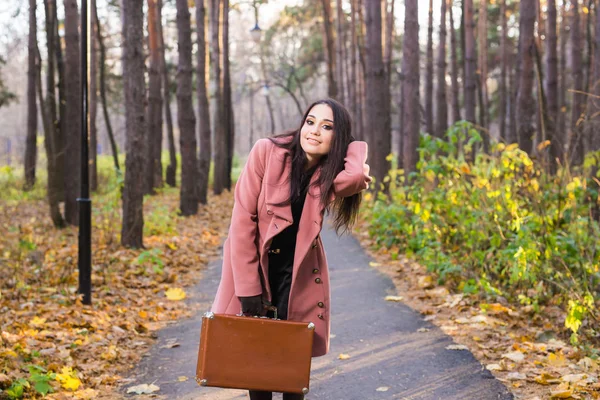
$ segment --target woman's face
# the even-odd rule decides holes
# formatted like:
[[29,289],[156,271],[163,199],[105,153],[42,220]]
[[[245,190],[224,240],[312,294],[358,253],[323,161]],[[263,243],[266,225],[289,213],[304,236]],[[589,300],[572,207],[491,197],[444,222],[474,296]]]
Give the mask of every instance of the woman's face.
[[329,153],[334,134],[334,128],[333,113],[330,107],[325,104],[317,104],[310,110],[306,119],[304,122],[300,132],[301,138],[301,144],[302,148],[307,155],[309,163],[308,167],[316,164],[321,157]]

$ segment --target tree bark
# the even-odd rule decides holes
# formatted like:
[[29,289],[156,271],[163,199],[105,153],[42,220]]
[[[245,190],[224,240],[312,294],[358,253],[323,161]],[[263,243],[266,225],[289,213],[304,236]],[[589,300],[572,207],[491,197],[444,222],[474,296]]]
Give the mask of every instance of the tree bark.
[[443,138],[448,126],[447,106],[446,87],[446,12],[447,0],[441,0],[440,21],[439,46],[438,49],[437,84],[437,94],[436,98],[437,102],[436,111],[437,112],[435,120],[437,125],[435,131],[438,138]]
[[519,88],[517,98],[516,118],[518,126],[518,138],[520,148],[528,154],[532,154],[533,137],[534,131],[532,120],[535,115],[534,100],[532,95],[533,91],[535,43],[534,34],[534,29],[536,17],[535,6],[535,0],[521,0],[520,7],[519,41],[521,64],[521,70],[519,78]]
[[177,0],[178,56],[179,54],[177,77],[177,112],[180,135],[180,147],[182,167],[181,172],[180,208],[183,216],[195,215],[198,211],[198,200],[196,188],[197,182],[197,172],[198,164],[196,154],[197,148],[195,128],[196,121],[192,101],[192,48],[190,14],[187,0]]
[[81,90],[79,32],[78,28],[79,14],[76,0],[64,0],[65,18],[64,28],[65,32],[65,78],[66,105],[65,142],[65,220],[72,225],[78,225],[79,216],[78,205],[76,200],[79,195],[80,181],[81,125],[80,121],[82,110],[82,103],[80,97]]
[[199,139],[198,190],[198,199],[201,204],[207,204],[208,185],[211,156],[212,152],[211,145],[211,131],[210,116],[206,83],[206,15],[205,0],[196,0],[197,45],[197,90],[198,112]]
[[145,173],[146,182],[145,193],[155,193],[154,189],[162,186],[162,164],[161,160],[162,150],[162,106],[161,85],[160,66],[161,62],[158,35],[158,23],[157,0],[147,0],[148,13],[147,18],[150,63],[148,70],[149,84],[148,93],[147,122],[148,126],[147,133],[147,156],[146,154],[147,167]]
[[145,98],[143,36],[143,0],[128,0],[122,2],[122,28],[124,43],[122,64],[125,105],[126,153],[125,166],[125,176],[123,194],[123,219],[121,237],[121,245],[136,248],[143,248],[143,196],[144,192],[143,169],[146,164],[144,159],[146,136],[144,108]]
[[456,39],[456,35],[454,27],[453,8],[453,0],[449,0],[449,5],[448,9],[449,13],[450,31],[451,65],[451,92],[452,90],[451,103],[453,112],[452,121],[456,122],[461,120],[459,94],[458,71],[457,52]]
[[369,151],[369,158],[371,162],[371,172],[379,185],[384,184],[383,188],[377,186],[376,190],[382,189],[387,192],[387,185],[383,181],[390,168],[390,164],[385,157],[391,152],[390,133],[390,123],[389,94],[384,93],[390,89],[386,81],[382,53],[382,29],[381,6],[380,0],[365,0],[366,30],[366,102],[368,109],[366,114],[367,124],[371,131]]
[[[225,183],[222,179],[223,176],[219,172],[226,161],[225,146],[224,144],[226,131],[225,124],[225,116],[223,110],[223,97],[221,81],[220,48],[219,38],[220,6],[221,0],[210,0],[210,5],[209,9],[211,38],[210,43],[210,77],[211,81],[210,85],[214,104],[212,121],[214,126],[214,133],[213,131],[214,144],[213,193],[217,195],[221,194],[224,188]],[[261,55],[261,65],[264,73],[263,57]]]
[[507,19],[506,15],[507,11],[506,6],[506,0],[500,0],[501,33],[500,44],[501,69],[499,83],[499,122],[500,138],[506,142],[507,134],[506,120],[507,118],[507,97],[509,92],[507,90],[507,80],[508,60],[507,37]]
[[106,48],[104,44],[100,22],[97,16],[96,3],[93,3],[94,11],[93,15],[95,16],[94,22],[97,28],[96,30],[98,43],[100,52],[99,87],[105,125],[109,139],[115,167],[117,173],[121,173],[118,156],[118,149],[114,135],[108,109],[106,90]]
[[336,17],[335,21],[336,25],[336,61],[337,59],[336,68],[336,83],[339,99],[342,104],[345,104],[344,87],[344,22],[344,15],[342,5],[342,0],[336,0]]
[[548,124],[546,125],[547,137],[551,142],[550,149],[550,171],[553,175],[556,172],[557,160],[563,160],[563,139],[557,129],[557,118],[560,112],[558,92],[558,65],[557,42],[557,17],[556,4],[555,0],[548,0],[547,5],[548,14],[546,22],[547,24],[546,30],[547,34],[546,47],[546,73],[545,86],[548,112],[547,117]]
[[66,91],[66,83],[65,62],[61,42],[61,38],[59,34],[58,9],[58,0],[52,0],[55,6],[53,7],[54,33],[55,43],[54,48],[56,60],[56,67],[58,74],[58,99],[57,103],[58,111],[58,116],[54,138],[55,145],[54,150],[54,155],[56,159],[55,168],[55,172],[58,201],[65,201],[66,192],[65,191],[65,165],[66,151],[65,144],[67,140],[66,135],[67,130]]
[[592,69],[593,73],[592,81],[590,86],[590,90],[593,96],[590,96],[589,111],[591,118],[590,143],[590,151],[596,151],[600,149],[600,2],[595,2],[595,29],[593,61],[593,65]]
[[489,99],[487,83],[488,73],[488,44],[487,35],[488,31],[487,27],[488,11],[487,13],[488,0],[480,0],[479,5],[478,28],[478,41],[479,49],[478,53],[479,59],[478,65],[479,75],[479,85],[481,93],[480,112],[480,124],[484,129],[484,138],[486,138],[489,144],[488,121]]
[[24,190],[30,190],[35,185],[36,175],[37,147],[37,114],[36,91],[36,84],[37,68],[36,64],[37,58],[36,52],[37,44],[36,0],[29,0],[29,32],[28,45],[27,100],[27,127],[26,146],[24,158],[24,175],[25,179]]
[[63,227],[65,223],[59,207],[61,188],[57,167],[57,146],[56,139],[58,126],[56,98],[55,75],[55,69],[56,63],[54,47],[58,44],[58,39],[55,34],[57,21],[55,16],[57,6],[55,0],[44,0],[46,23],[45,21],[48,61],[46,79],[46,89],[47,93],[46,97],[45,110],[48,120],[47,131],[45,129],[44,144],[47,160],[47,197],[49,208],[50,216],[54,226],[58,228]]
[[167,133],[169,153],[169,165],[167,166],[166,177],[166,182],[169,186],[174,187],[176,186],[176,178],[177,164],[175,140],[174,137],[172,116],[170,104],[170,82],[167,67],[165,53],[165,46],[162,25],[162,9],[163,7],[162,0],[157,0],[157,15],[158,21],[157,26],[159,42],[160,64],[161,82],[163,93],[164,110],[167,128]]
[[348,86],[349,92],[351,112],[355,122],[355,131],[362,132],[362,122],[360,110],[361,107],[358,87],[359,83],[359,78],[358,74],[359,68],[357,56],[358,46],[357,25],[356,21],[357,19],[356,12],[357,14],[356,6],[357,0],[350,0],[351,4],[351,17],[350,24],[351,35],[350,58],[350,76],[351,82]]
[[415,117],[420,115],[419,88],[420,83],[419,68],[419,34],[418,11],[418,0],[405,0],[405,13],[403,55],[403,63],[402,68],[404,76],[404,84],[402,85],[403,95],[403,123],[404,127],[403,142],[403,163],[405,176],[408,177],[408,174],[415,171],[418,158],[417,148],[419,141],[419,124],[420,118]]
[[223,185],[224,189],[231,190],[231,176],[235,137],[235,124],[232,100],[230,71],[229,50],[229,0],[223,0],[223,31],[222,35],[223,57],[222,63],[223,67],[223,110],[225,131],[223,149],[226,161],[221,170]]
[[433,120],[433,42],[433,0],[429,0],[428,17],[428,34],[427,38],[426,61],[425,92],[425,114],[426,130],[430,135],[434,135]]
[[579,165],[583,162],[583,124],[580,124],[580,118],[582,118],[585,112],[585,95],[580,92],[583,90],[584,68],[582,61],[581,33],[579,7],[578,6],[578,0],[571,0],[572,15],[571,28],[571,64],[573,83],[573,92],[571,113],[570,128],[569,151],[572,164]]
[[89,58],[90,56],[89,67],[90,71],[89,90],[89,135],[90,139],[89,146],[89,158],[90,188],[94,193],[98,188],[97,148],[97,127],[96,123],[97,115],[97,101],[98,79],[98,57],[96,37],[97,37],[97,26],[94,21],[97,19],[96,12],[96,0],[91,0],[90,3],[90,51]]
[[559,99],[560,113],[558,117],[558,132],[561,133],[563,146],[562,151],[563,157],[567,157],[566,152],[569,138],[566,128],[568,102],[568,98],[566,90],[567,86],[567,47],[569,27],[568,18],[568,14],[566,8],[568,0],[562,0],[561,19],[559,41],[559,50],[560,54],[559,59]]
[[330,0],[321,0],[321,2],[323,13],[323,29],[327,63],[328,96],[331,98],[338,99],[338,91],[335,78],[336,64],[334,46],[333,29],[333,25],[331,21],[331,7]]
[[465,44],[464,69],[465,73],[464,88],[464,103],[466,120],[475,123],[476,121],[475,113],[476,95],[476,57],[474,31],[473,4],[473,0],[463,0],[465,13],[464,15],[465,35]]

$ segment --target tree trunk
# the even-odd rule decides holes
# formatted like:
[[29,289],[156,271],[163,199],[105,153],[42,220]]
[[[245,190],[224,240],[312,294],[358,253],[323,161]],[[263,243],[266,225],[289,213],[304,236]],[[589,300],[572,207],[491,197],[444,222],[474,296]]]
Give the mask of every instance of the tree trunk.
[[162,150],[162,107],[161,84],[160,67],[161,61],[159,48],[158,31],[158,23],[157,0],[147,0],[148,13],[147,18],[149,49],[150,62],[148,70],[149,84],[148,93],[147,122],[148,126],[147,133],[147,156],[146,154],[147,167],[145,174],[146,182],[145,193],[155,193],[154,189],[162,186],[162,164],[161,160]]
[[81,126],[82,103],[80,97],[81,89],[79,32],[78,28],[79,14],[76,0],[64,0],[65,16],[64,28],[65,32],[65,55],[66,61],[65,65],[66,101],[65,150],[65,218],[70,225],[78,225],[79,216],[77,200],[79,196],[80,180]]
[[426,66],[425,89],[425,114],[426,130],[430,135],[434,135],[433,120],[433,43],[433,0],[429,0],[428,23],[427,50],[426,48]]
[[323,28],[325,48],[326,52],[327,68],[328,94],[330,98],[338,99],[338,91],[335,78],[336,64],[334,46],[333,29],[333,25],[331,21],[331,7],[330,0],[321,0],[321,2],[323,13]]
[[146,136],[144,108],[145,99],[143,33],[143,0],[128,0],[122,2],[122,29],[124,41],[123,56],[122,55],[125,110],[126,149],[124,188],[122,197],[123,219],[121,237],[121,245],[136,248],[143,248],[143,196],[144,192],[143,169],[146,164],[144,159]]
[[488,53],[487,24],[488,14],[487,12],[488,0],[480,0],[478,23],[478,41],[479,49],[478,53],[479,59],[478,65],[479,69],[479,84],[481,93],[480,112],[480,124],[484,129],[484,137],[489,142],[488,120],[489,100],[487,84],[488,70]]
[[580,165],[583,161],[583,124],[580,124],[580,120],[585,112],[585,95],[580,92],[583,90],[584,66],[582,62],[582,56],[580,20],[578,5],[578,0],[571,0],[572,15],[571,28],[571,66],[573,82],[573,98],[571,111],[570,130],[569,150],[571,161],[574,165]]
[[55,6],[53,7],[54,33],[55,43],[54,48],[56,60],[56,67],[58,74],[58,98],[57,102],[58,112],[58,116],[54,138],[55,145],[54,150],[54,155],[56,159],[55,168],[55,172],[58,201],[65,201],[65,164],[66,152],[65,144],[67,140],[66,136],[67,128],[66,93],[65,62],[61,43],[62,41],[59,32],[59,22],[57,14],[58,4],[58,0],[52,0]]
[[460,107],[459,94],[458,71],[456,36],[454,27],[453,8],[453,0],[449,0],[449,5],[448,9],[449,13],[450,30],[451,64],[451,92],[452,90],[451,103],[453,112],[452,121],[455,122],[461,120]]
[[499,83],[499,135],[500,139],[506,142],[507,134],[506,120],[507,118],[507,98],[508,94],[507,87],[508,54],[507,47],[507,35],[506,0],[500,0],[500,15],[501,19],[500,46],[501,68]]
[[196,0],[197,45],[197,89],[198,111],[199,135],[199,152],[198,156],[199,160],[198,169],[198,199],[201,204],[207,204],[207,199],[209,175],[211,156],[212,152],[211,145],[211,141],[210,116],[206,83],[206,24],[205,26],[206,16],[205,0]]
[[118,149],[110,120],[106,92],[106,50],[102,34],[100,22],[97,16],[97,10],[96,3],[94,0],[93,6],[94,10],[93,14],[96,27],[97,38],[100,52],[100,61],[99,80],[100,96],[102,104],[103,113],[105,124],[111,147],[115,169],[119,175],[121,172],[118,157]]
[[446,87],[446,12],[447,0],[441,0],[440,21],[440,28],[438,54],[437,79],[437,90],[436,123],[436,137],[443,138],[448,126],[447,106]]
[[404,122],[403,147],[402,151],[403,157],[404,174],[407,178],[409,173],[415,171],[418,158],[417,148],[419,143],[419,124],[420,118],[416,118],[420,113],[419,90],[420,81],[419,70],[419,34],[418,11],[418,0],[405,0],[405,13],[403,55],[403,63],[402,68],[404,76],[403,93],[403,118]]
[[90,184],[90,188],[94,193],[98,188],[97,148],[97,127],[96,123],[97,115],[98,66],[97,45],[96,41],[97,33],[97,26],[94,21],[96,20],[96,0],[91,0],[90,5],[90,51],[89,58],[90,56],[89,67],[90,71],[89,92],[89,134],[90,140],[89,144]]
[[548,14],[546,22],[547,24],[546,30],[547,34],[546,47],[546,73],[545,86],[548,112],[547,117],[548,124],[546,125],[547,137],[551,142],[550,149],[550,171],[553,175],[556,171],[557,159],[563,161],[563,141],[561,136],[561,132],[557,132],[557,119],[560,111],[558,93],[558,65],[557,42],[557,17],[556,4],[555,0],[548,0],[547,5]]
[[177,0],[178,56],[179,56],[177,76],[177,112],[180,135],[180,147],[182,167],[181,172],[180,208],[183,216],[195,215],[198,211],[198,201],[196,188],[197,182],[197,172],[198,164],[196,154],[197,148],[195,128],[196,122],[192,101],[192,51],[190,13],[187,0]]
[[[384,93],[390,89],[386,81],[382,56],[382,29],[381,6],[380,0],[365,0],[366,30],[366,102],[368,109],[366,114],[367,124],[370,128],[371,132],[369,151],[369,158],[371,162],[371,172],[379,186],[390,169],[390,164],[385,157],[391,152],[390,133],[390,123],[389,94]],[[377,186],[376,190],[383,189]],[[385,184],[383,190],[387,190]]]
[[[170,82],[167,67],[165,53],[165,46],[162,25],[162,9],[163,7],[162,0],[157,0],[157,15],[158,21],[157,26],[159,42],[161,82],[163,93],[164,109],[167,126],[167,133],[169,153],[169,164],[166,173],[166,183],[172,187],[176,187],[176,178],[177,164],[175,140],[174,138],[172,117],[170,105]],[[161,127],[161,136],[162,134],[162,125]]]
[[473,15],[473,0],[463,0],[465,13],[464,15],[465,35],[465,44],[464,69],[465,73],[464,88],[464,98],[465,114],[466,120],[475,123],[476,121],[475,113],[476,95],[476,58],[474,30],[475,25]]
[[342,0],[336,0],[336,54],[337,63],[336,66],[336,79],[338,95],[339,99],[342,104],[345,104],[344,87],[344,19],[344,15],[342,5]]
[[47,130],[45,130],[44,144],[47,160],[47,197],[50,214],[54,226],[58,228],[63,227],[65,223],[59,207],[61,189],[57,167],[57,145],[56,140],[58,124],[57,118],[57,114],[55,78],[55,65],[56,63],[54,47],[58,44],[58,38],[55,34],[56,31],[55,26],[57,23],[56,16],[56,4],[55,0],[44,0],[46,23],[46,33],[48,62],[46,78],[46,89],[47,93],[46,97],[45,110],[48,120]]
[[589,115],[591,116],[590,143],[590,151],[596,151],[600,149],[600,8],[599,2],[596,2],[595,7],[595,36],[594,41],[595,46],[593,54],[593,65],[592,69],[593,73],[592,81],[590,86],[590,90],[593,96],[590,96],[589,111]]
[[223,68],[223,110],[225,130],[223,149],[225,155],[226,161],[221,170],[222,178],[224,189],[231,190],[231,176],[235,137],[235,124],[231,90],[230,66],[229,55],[229,0],[223,0],[223,32],[222,36],[223,54],[223,58],[222,62]]
[[534,132],[532,120],[535,115],[535,103],[532,95],[533,91],[535,43],[534,34],[534,29],[536,17],[535,6],[535,0],[521,0],[520,7],[519,41],[521,64],[521,69],[519,78],[519,88],[517,98],[516,118],[518,126],[518,139],[520,148],[528,154],[532,154],[533,137]]
[[27,112],[27,126],[26,147],[24,159],[24,171],[25,181],[24,190],[30,190],[35,185],[36,175],[37,147],[37,114],[36,91],[36,80],[37,70],[36,61],[37,35],[36,0],[29,0],[29,28],[28,51]]
[[[361,132],[362,128],[361,107],[359,85],[359,68],[357,54],[358,49],[357,16],[357,0],[350,0],[351,4],[351,35],[350,58],[350,78],[351,80],[348,86],[350,101],[350,105],[355,124],[355,130]],[[360,20],[358,25],[360,27]]]
[[[210,0],[210,5],[209,9],[210,15],[210,29],[211,33],[210,50],[210,70],[211,88],[214,106],[212,119],[214,127],[213,134],[214,140],[213,194],[217,195],[222,193],[225,183],[222,178],[221,169],[226,162],[225,145],[225,136],[226,132],[225,121],[225,114],[223,111],[223,101],[221,81],[220,50],[219,36],[220,14],[220,0]],[[264,63],[261,55],[261,63],[264,72]]]
[[566,90],[567,86],[567,47],[569,27],[568,18],[568,14],[566,9],[568,0],[562,0],[561,19],[559,39],[559,49],[560,53],[559,60],[559,101],[560,113],[558,117],[558,130],[562,139],[562,152],[561,157],[569,158],[566,153],[569,140],[568,136],[568,132],[566,128],[567,118],[567,111],[569,103]]

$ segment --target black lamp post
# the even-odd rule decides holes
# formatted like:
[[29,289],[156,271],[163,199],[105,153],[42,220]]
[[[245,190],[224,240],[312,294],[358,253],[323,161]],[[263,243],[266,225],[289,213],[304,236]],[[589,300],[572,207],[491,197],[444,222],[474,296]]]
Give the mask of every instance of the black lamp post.
[[89,197],[89,179],[88,130],[88,119],[89,115],[88,106],[88,44],[89,40],[88,35],[88,0],[81,0],[81,9],[80,20],[81,28],[80,45],[81,67],[80,71],[81,81],[81,99],[82,103],[81,126],[82,137],[81,138],[81,181],[80,196],[77,200],[79,207],[78,263],[79,279],[79,284],[78,293],[82,295],[82,300],[83,304],[91,304],[91,200]]

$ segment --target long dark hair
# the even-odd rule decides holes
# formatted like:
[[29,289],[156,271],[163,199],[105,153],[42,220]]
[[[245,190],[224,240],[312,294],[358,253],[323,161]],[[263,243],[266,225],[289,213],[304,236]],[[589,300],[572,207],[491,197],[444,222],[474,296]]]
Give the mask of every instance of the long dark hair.
[[[299,128],[269,138],[274,144],[289,151],[291,155],[292,168],[289,179],[291,188],[290,197],[284,204],[289,204],[300,192],[301,183],[304,177],[307,157],[300,143],[301,137],[300,133],[310,111],[315,105],[324,104],[331,108],[334,121],[334,132],[329,153],[321,158],[316,166],[321,168],[319,178],[314,182],[314,186],[319,186],[321,194],[320,200],[328,213],[334,215],[333,225],[338,235],[348,231],[356,221],[362,197],[361,192],[350,197],[338,198],[328,205],[329,196],[333,190],[333,182],[336,177],[344,168],[344,160],[348,146],[354,139],[352,135],[352,122],[350,114],[344,106],[335,100],[328,98],[314,102],[309,106],[305,112]],[[283,138],[291,138],[291,140],[278,140]]]

